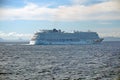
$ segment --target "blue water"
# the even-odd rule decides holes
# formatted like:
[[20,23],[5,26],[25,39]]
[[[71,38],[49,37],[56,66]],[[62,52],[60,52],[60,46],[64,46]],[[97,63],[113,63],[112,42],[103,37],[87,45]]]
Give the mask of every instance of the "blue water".
[[118,40],[117,42],[113,41],[114,42],[104,42],[100,44],[88,45],[25,45],[28,43],[0,43],[0,80],[46,80],[113,80],[115,79],[116,80],[117,78],[120,74],[120,43]]

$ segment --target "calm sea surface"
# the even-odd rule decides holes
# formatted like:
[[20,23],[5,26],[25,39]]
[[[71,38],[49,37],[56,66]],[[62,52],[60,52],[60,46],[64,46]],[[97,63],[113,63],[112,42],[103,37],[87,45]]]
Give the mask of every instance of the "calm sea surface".
[[120,44],[119,40],[118,42],[113,41],[115,42],[104,42],[100,44],[88,45],[27,45],[27,43],[0,43],[0,80],[119,80],[120,72]]

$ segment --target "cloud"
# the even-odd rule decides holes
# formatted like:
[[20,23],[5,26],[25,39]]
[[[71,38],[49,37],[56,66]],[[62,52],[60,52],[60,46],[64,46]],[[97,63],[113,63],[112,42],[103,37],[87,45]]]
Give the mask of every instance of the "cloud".
[[98,34],[102,37],[120,37],[120,28],[119,27],[117,28],[109,27],[111,28],[106,27],[102,28],[98,27],[100,28],[92,29],[97,32],[98,32]]
[[[51,8],[47,6],[40,6],[33,3],[27,3],[27,5],[21,8],[0,8],[0,20],[49,20],[64,21],[64,20],[66,21],[70,21],[87,20],[120,20],[120,9],[119,5],[118,0],[111,0],[113,1],[108,1],[97,4],[92,5],[88,6],[80,5],[63,6],[59,6],[56,8]],[[85,1],[83,0],[80,2],[82,3]],[[81,0],[77,0],[79,1]]]
[[75,5],[86,5],[87,6],[96,4],[109,1],[111,0],[71,0],[72,4]]
[[30,39],[32,36],[32,34],[26,34],[14,32],[5,33],[5,32],[0,31],[0,38],[7,39],[11,39],[12,40],[21,38],[24,39]]
[[88,0],[71,0],[72,4],[76,5],[80,5],[86,2]]
[[21,8],[7,9],[3,9],[5,8],[0,9],[1,14],[0,17],[3,21],[4,19],[7,20],[5,19],[10,20],[42,20],[51,19],[55,12],[55,9],[51,9],[46,7],[42,7],[32,3],[28,3],[25,7]]
[[115,31],[111,32],[99,32],[99,36],[102,37],[119,37],[120,39],[120,32],[116,32]]
[[58,16],[57,18],[59,19],[68,20],[120,20],[120,11],[118,7],[116,6],[118,3],[114,1],[115,2],[111,1],[110,2],[106,2],[94,5],[89,6],[77,5],[72,6],[68,7],[60,7],[58,14],[57,12]]

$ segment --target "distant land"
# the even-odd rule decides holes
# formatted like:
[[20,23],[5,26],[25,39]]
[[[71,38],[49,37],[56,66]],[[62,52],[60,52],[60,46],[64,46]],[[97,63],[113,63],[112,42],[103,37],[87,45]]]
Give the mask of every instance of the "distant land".
[[[1,38],[0,37],[0,42],[29,42],[31,40],[27,39],[26,40],[24,39],[20,39],[22,38],[14,40],[10,40],[6,39],[8,40]],[[120,37],[104,37],[104,40],[102,41],[120,41]]]
[[104,37],[104,41],[120,41],[120,37]]
[[22,38],[19,39],[15,39],[13,40],[9,39],[11,40],[7,39],[0,38],[0,42],[29,42],[29,39],[20,39]]
[[4,41],[4,39],[0,38],[0,42]]

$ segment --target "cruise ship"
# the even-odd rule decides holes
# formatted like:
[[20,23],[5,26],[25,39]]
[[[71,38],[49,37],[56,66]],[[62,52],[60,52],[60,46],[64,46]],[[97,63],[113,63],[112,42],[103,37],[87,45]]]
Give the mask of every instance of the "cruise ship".
[[99,38],[98,34],[95,32],[90,32],[92,31],[85,32],[75,31],[72,33],[68,33],[60,30],[54,29],[52,30],[41,30],[35,33],[31,40],[30,39],[30,44],[33,45],[53,45],[68,44],[94,44],[101,43],[103,40],[103,38]]

